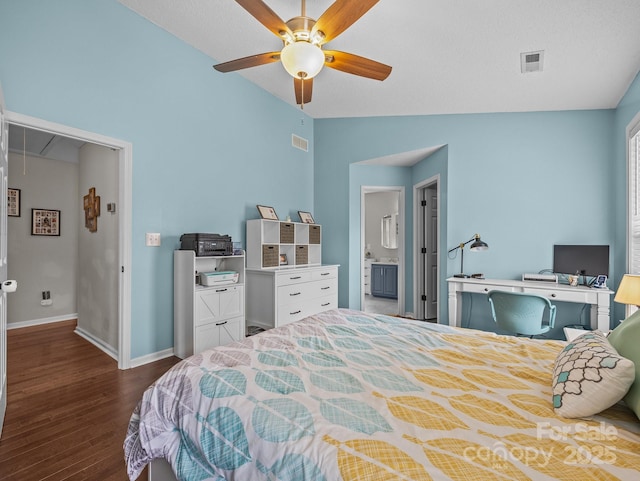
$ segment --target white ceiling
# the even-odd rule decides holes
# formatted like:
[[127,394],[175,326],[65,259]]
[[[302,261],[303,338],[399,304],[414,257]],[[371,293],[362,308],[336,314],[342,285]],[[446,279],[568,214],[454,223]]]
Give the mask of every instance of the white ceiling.
[[[303,108],[313,118],[569,110],[615,108],[640,68],[640,0],[381,0],[367,14],[324,48],[349,52],[393,66],[390,77],[381,82],[324,68],[314,80],[313,100]],[[280,50],[282,42],[233,0],[118,0],[123,4],[212,58],[212,64],[261,53]],[[277,62],[224,75],[211,68],[210,75],[243,76],[294,106],[293,81]],[[520,53],[544,50],[543,72],[521,74]],[[285,21],[300,14],[300,0],[264,0]],[[307,16],[317,19],[333,1],[329,0],[307,0]]]

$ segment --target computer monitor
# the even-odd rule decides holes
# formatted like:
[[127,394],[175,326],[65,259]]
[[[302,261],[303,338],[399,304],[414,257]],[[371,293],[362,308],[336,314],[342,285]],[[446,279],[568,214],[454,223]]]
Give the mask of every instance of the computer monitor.
[[559,274],[567,274],[572,275],[577,273],[583,276],[587,276],[594,277],[600,275],[604,275],[608,276],[609,266],[609,245],[554,245],[553,258],[553,272]]

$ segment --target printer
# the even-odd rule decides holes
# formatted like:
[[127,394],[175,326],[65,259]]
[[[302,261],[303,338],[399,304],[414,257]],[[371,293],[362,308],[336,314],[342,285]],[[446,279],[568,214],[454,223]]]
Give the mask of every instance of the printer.
[[230,235],[225,235],[208,233],[187,233],[180,236],[180,250],[194,250],[196,256],[225,256],[233,254],[233,243]]

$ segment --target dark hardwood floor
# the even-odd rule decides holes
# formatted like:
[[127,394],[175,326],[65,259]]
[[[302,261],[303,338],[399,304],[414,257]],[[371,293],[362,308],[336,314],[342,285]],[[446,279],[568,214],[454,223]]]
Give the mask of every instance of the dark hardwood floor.
[[116,361],[73,332],[77,321],[73,320],[7,331],[8,377],[8,405],[0,443],[0,481],[63,480],[124,481],[127,479],[122,446],[129,418],[144,389],[180,359],[173,357],[125,371],[118,370]]

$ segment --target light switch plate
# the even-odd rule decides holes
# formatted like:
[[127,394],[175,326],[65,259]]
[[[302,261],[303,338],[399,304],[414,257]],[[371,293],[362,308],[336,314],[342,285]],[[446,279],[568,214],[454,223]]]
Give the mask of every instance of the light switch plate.
[[160,246],[161,244],[161,237],[160,233],[146,233],[146,246]]

